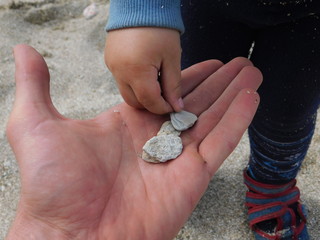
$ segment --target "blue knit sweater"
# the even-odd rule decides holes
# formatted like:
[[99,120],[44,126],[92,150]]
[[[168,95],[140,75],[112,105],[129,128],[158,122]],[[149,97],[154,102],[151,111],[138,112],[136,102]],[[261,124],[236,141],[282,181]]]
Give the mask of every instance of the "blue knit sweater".
[[105,30],[109,31],[115,29],[125,28],[132,27],[159,27],[170,28],[175,29],[183,33],[184,27],[181,15],[180,8],[180,0],[110,0],[110,4],[109,19]]

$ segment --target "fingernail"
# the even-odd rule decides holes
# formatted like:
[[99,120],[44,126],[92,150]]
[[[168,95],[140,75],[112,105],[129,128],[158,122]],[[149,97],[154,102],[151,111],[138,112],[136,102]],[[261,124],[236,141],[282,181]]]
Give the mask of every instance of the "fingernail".
[[178,101],[178,103],[181,109],[183,109],[184,108],[184,104],[182,98],[179,98]]

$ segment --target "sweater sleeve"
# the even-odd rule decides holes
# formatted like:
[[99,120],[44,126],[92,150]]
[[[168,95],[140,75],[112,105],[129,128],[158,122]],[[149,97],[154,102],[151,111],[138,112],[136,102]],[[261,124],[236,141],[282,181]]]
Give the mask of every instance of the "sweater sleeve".
[[175,29],[182,33],[184,32],[184,27],[181,15],[180,6],[180,0],[110,0],[110,4],[109,17],[106,29],[108,31],[116,29],[134,27],[157,27],[170,28]]

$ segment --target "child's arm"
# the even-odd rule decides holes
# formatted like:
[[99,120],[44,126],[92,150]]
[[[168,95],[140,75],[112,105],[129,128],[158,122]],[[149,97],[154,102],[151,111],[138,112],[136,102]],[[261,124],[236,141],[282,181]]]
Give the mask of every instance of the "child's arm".
[[161,114],[173,111],[180,111],[183,106],[181,98],[180,78],[180,60],[181,54],[180,39],[180,35],[183,30],[183,25],[180,12],[180,0],[113,0],[111,3],[109,20],[107,26],[108,31],[105,50],[105,60],[107,65],[117,81],[119,89],[125,101],[132,106],[145,108],[152,112]]

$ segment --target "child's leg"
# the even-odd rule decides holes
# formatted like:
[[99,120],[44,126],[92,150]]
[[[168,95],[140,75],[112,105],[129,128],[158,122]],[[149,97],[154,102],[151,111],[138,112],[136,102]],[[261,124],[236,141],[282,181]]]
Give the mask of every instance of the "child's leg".
[[191,0],[182,0],[181,3],[182,14],[186,30],[181,38],[182,48],[182,69],[186,68],[196,63],[210,59],[218,59],[224,62],[230,61],[231,59],[239,56],[248,57],[249,50],[253,41],[253,31],[245,25],[236,21],[228,20],[223,9],[217,9],[216,5],[218,1]]
[[250,224],[255,231],[256,239],[274,239],[274,233],[282,237],[278,239],[298,239],[305,240],[309,239],[305,222],[306,213],[299,199],[299,190],[295,185],[295,178],[306,154],[314,132],[317,111],[320,100],[320,71],[319,67],[320,59],[320,21],[318,16],[311,16],[292,23],[284,24],[261,30],[257,35],[255,47],[252,56],[252,62],[263,72],[264,80],[259,90],[261,101],[258,111],[249,129],[249,133],[251,148],[251,153],[248,170],[245,174],[245,182],[250,190],[247,194],[246,203],[249,208],[249,218]]
[[[240,23],[244,18],[238,18],[239,22],[230,20],[231,12],[225,18],[221,5],[218,11],[214,8],[219,4],[225,3],[225,1],[211,1],[216,6],[200,3],[209,1],[199,0],[182,0],[182,11],[187,32],[182,36],[182,67],[184,68],[201,61],[212,58],[216,58],[226,62],[237,56],[247,56],[252,40],[255,40],[255,47],[252,57],[253,63],[263,71],[264,81],[260,89],[261,101],[259,109],[253,122],[249,129],[249,133],[252,151],[248,174],[245,171],[245,182],[249,188],[246,201],[249,208],[249,219],[256,234],[256,239],[274,239],[276,231],[286,239],[292,239],[292,235],[297,235],[306,240],[308,236],[305,224],[304,211],[299,201],[299,191],[295,186],[295,177],[306,153],[313,134],[316,112],[319,104],[320,76],[318,69],[320,57],[319,32],[320,28],[318,16],[309,17],[290,24],[279,24],[279,22],[269,23],[255,32],[244,24]],[[271,234],[265,235],[257,230],[259,229]],[[262,224],[258,223],[263,218]]]
[[314,130],[317,109],[320,101],[320,22],[318,16],[311,16],[289,24],[280,25],[262,30],[257,34],[255,47],[252,56],[252,61],[263,73],[264,81],[259,90],[261,97],[261,102],[257,113],[249,129],[249,133],[251,144],[251,157],[249,167],[249,174],[258,181],[271,184],[285,183],[295,178],[308,149]]

